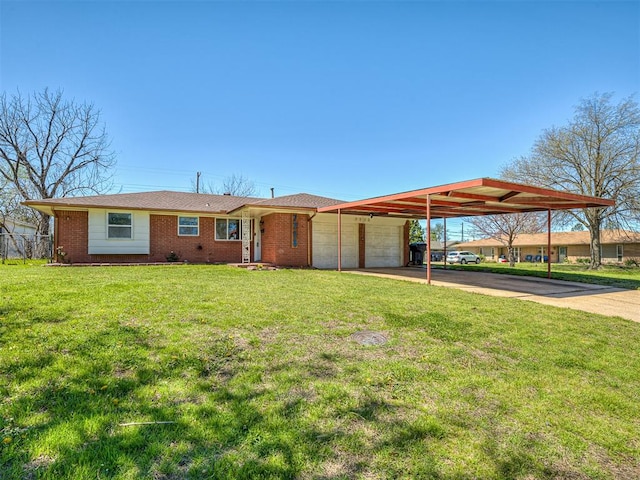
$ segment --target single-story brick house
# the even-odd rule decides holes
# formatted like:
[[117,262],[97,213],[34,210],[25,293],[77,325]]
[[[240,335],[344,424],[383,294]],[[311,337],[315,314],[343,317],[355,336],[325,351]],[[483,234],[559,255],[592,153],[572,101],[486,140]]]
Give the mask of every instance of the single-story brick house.
[[[640,260],[640,233],[622,230],[601,230],[601,254],[603,263],[623,263],[629,260]],[[590,236],[588,231],[573,231],[569,232],[551,232],[551,253],[550,258],[553,263],[566,262],[573,262],[590,257]],[[513,245],[515,252],[516,259],[521,262],[528,261],[540,261],[548,255],[547,248],[547,232],[537,234],[522,234],[517,236]],[[503,243],[495,239],[482,239],[456,245],[456,249],[462,249],[471,251],[477,254],[484,255],[487,260],[496,260],[502,255],[508,256],[508,249]]]
[[[198,263],[234,263],[263,262],[282,266],[311,267],[334,269],[338,267],[337,215],[333,213],[318,213],[317,208],[340,204],[339,200],[302,193],[274,198],[257,198],[164,191],[33,200],[24,203],[54,217],[54,249],[58,260],[73,263],[133,263],[164,262],[168,259]],[[342,268],[393,267],[408,264],[408,219],[368,215],[341,215]]]

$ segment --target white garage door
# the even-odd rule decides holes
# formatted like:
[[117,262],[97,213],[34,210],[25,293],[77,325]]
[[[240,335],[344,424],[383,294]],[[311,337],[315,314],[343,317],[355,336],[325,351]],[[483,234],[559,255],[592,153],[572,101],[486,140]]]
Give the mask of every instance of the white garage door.
[[[324,269],[338,269],[338,264],[337,219],[335,223],[312,222],[312,262],[314,267]],[[342,268],[357,268],[358,264],[358,255],[357,224],[342,224]]]
[[384,226],[366,225],[365,234],[365,268],[382,267],[395,267],[402,266],[402,244],[403,234],[402,227],[396,226]]

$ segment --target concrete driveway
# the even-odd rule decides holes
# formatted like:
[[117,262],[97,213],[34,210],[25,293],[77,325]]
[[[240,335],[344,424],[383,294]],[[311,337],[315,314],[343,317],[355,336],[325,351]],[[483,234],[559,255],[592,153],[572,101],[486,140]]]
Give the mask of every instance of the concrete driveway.
[[[640,323],[640,290],[631,290],[581,283],[511,275],[469,271],[434,269],[432,273],[432,285],[445,286],[488,295],[514,298],[610,316],[617,316]],[[426,283],[426,268],[412,267],[404,268],[388,268],[349,270],[349,273],[380,276]]]

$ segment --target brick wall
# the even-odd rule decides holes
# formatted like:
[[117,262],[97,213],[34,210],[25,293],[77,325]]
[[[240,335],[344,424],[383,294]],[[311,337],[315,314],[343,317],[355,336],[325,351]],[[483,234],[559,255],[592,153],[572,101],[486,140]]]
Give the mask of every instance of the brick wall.
[[[178,217],[174,215],[150,215],[150,255],[112,255],[106,254],[88,255],[88,213],[77,211],[65,211],[56,213],[56,234],[54,249],[60,246],[66,254],[64,262],[75,263],[129,263],[166,262],[171,250],[178,255],[180,261],[186,260],[193,263],[239,263],[242,259],[242,241],[216,241],[214,227],[215,219],[200,217],[199,236],[179,236],[177,226]],[[59,257],[57,261],[63,260]]]
[[59,248],[67,254],[64,257],[64,262],[73,263],[83,263],[88,261],[88,212],[84,211],[64,211],[55,213],[56,230],[57,234],[55,239],[54,248],[55,260],[59,262],[63,261],[62,257],[57,256],[57,249]]
[[262,235],[262,260],[267,263],[271,263],[282,266],[290,266],[305,267],[309,265],[308,249],[311,230],[307,214],[297,214],[298,230],[298,247],[292,247],[292,234],[293,214],[287,213],[274,213],[263,217],[262,216],[264,233]]
[[177,255],[180,261],[187,261],[193,263],[238,263],[242,261],[242,241],[215,241],[215,218],[199,217],[199,236],[178,236],[178,217],[174,215],[150,215],[150,262],[164,262],[172,250]]

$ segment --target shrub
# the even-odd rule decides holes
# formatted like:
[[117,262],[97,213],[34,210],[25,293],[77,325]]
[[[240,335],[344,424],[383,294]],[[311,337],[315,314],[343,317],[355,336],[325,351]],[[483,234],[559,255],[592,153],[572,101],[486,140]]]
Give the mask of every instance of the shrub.
[[173,251],[172,251],[165,257],[168,263],[169,262],[178,262],[179,260],[179,255],[178,255]]
[[625,266],[631,267],[635,266],[636,267],[640,267],[640,259],[638,258],[629,258],[624,262]]

